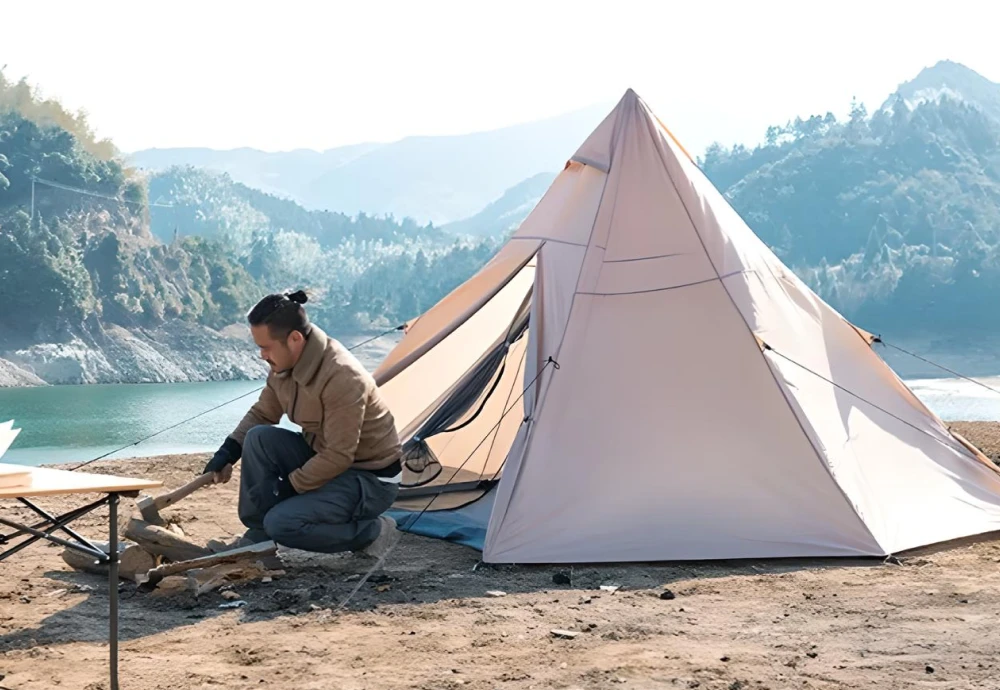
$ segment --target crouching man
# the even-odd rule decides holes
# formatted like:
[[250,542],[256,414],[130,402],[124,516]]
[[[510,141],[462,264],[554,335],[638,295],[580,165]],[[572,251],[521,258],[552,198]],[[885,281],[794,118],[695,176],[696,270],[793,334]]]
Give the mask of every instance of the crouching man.
[[[383,400],[373,378],[349,351],[310,322],[302,305],[308,300],[302,291],[286,295],[269,295],[259,302],[248,315],[253,338],[271,369],[260,397],[204,469],[215,474],[215,482],[229,482],[235,462],[243,457],[238,514],[248,531],[230,544],[215,544],[214,549],[239,547],[270,539],[286,547],[324,553],[356,551],[379,559],[399,536],[394,520],[383,514],[397,497],[401,475],[401,448],[392,415]],[[301,433],[277,427],[283,413],[302,429]]]

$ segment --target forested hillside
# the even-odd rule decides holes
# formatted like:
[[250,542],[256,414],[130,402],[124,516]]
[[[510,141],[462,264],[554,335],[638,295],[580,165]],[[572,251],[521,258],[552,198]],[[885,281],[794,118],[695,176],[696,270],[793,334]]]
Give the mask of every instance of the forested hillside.
[[943,329],[998,332],[985,306],[1000,295],[1000,122],[953,91],[910,106],[899,96],[870,116],[857,105],[847,120],[839,121],[829,114],[769,129],[766,143],[754,149],[711,147],[699,163],[756,233],[827,301],[866,328],[906,335]]
[[[482,266],[533,207],[554,176],[543,172],[512,188],[477,215],[443,229],[406,219],[307,210],[295,202],[236,183],[226,174],[190,167],[165,169],[150,175],[129,168],[111,142],[96,140],[84,117],[41,97],[26,82],[10,83],[0,77],[0,357],[51,381],[177,380],[259,374],[246,342],[222,335],[265,292],[302,288],[312,290],[311,313],[325,329],[343,336],[389,327],[421,313]],[[951,336],[951,347],[963,348],[983,334],[1000,335],[991,307],[1000,287],[1000,87],[952,62],[922,71],[870,116],[860,104],[840,119],[829,113],[771,127],[758,147],[711,145],[697,162],[758,235],[826,300],[864,328],[898,337]],[[1,386],[13,366],[0,360]]]

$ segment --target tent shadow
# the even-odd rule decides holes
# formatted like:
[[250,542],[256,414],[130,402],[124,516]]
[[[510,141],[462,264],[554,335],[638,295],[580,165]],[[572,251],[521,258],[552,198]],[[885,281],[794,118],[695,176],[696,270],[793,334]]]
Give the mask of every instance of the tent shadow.
[[[195,625],[225,615],[237,615],[242,623],[260,623],[284,617],[304,617],[304,624],[341,615],[358,615],[398,606],[420,607],[450,600],[474,607],[482,606],[500,591],[506,595],[533,594],[572,604],[584,595],[618,595],[600,587],[618,587],[621,593],[640,592],[658,596],[666,588],[674,588],[680,596],[716,578],[776,576],[800,571],[884,567],[883,559],[784,559],[776,560],[555,565],[494,565],[482,563],[477,550],[428,538],[405,535],[389,560],[361,584],[373,563],[350,557],[309,554],[302,561],[289,563],[284,575],[270,582],[250,581],[231,585],[245,605],[236,610],[219,608],[229,603],[218,590],[196,597],[189,592],[166,595],[140,592],[135,585],[125,582],[120,593],[119,638],[124,647],[128,642]],[[56,569],[43,575],[68,587],[83,585],[93,588],[84,599],[43,619],[37,626],[0,635],[0,653],[73,642],[106,643],[108,631],[108,602],[105,577]]]

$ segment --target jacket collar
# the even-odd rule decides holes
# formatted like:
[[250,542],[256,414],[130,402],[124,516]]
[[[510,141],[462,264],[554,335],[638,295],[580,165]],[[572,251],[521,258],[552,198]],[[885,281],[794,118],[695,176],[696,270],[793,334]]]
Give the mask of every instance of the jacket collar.
[[319,370],[323,362],[323,356],[327,346],[328,336],[318,327],[313,324],[301,356],[291,372],[292,378],[301,385],[306,385],[312,380]]

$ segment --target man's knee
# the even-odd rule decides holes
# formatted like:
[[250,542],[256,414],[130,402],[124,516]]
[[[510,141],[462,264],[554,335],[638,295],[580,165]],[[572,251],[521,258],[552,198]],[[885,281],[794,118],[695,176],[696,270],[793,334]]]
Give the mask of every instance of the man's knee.
[[268,454],[281,430],[279,427],[264,425],[259,425],[251,428],[247,433],[244,440],[243,449],[243,458],[254,460]]
[[280,503],[268,511],[263,520],[263,525],[264,531],[270,539],[278,543],[287,544],[290,540],[294,540],[294,536],[301,531],[301,520],[296,519],[285,510],[281,509]]

